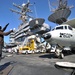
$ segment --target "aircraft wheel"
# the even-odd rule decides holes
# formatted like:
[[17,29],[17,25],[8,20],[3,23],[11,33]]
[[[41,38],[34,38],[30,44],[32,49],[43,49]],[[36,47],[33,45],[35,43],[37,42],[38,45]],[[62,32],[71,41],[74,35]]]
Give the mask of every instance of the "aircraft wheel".
[[41,51],[38,51],[38,53],[41,53]]
[[26,51],[26,54],[28,54],[28,51]]
[[63,59],[64,58],[64,54],[62,53],[60,53],[60,59]]
[[35,52],[33,49],[32,53],[34,54]]
[[61,50],[57,49],[55,51],[56,56],[59,57],[60,55],[60,51]]

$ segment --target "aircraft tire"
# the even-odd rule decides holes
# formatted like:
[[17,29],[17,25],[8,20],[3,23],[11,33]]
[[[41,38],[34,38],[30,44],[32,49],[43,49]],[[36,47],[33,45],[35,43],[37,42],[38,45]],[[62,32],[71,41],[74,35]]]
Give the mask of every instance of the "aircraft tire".
[[63,59],[64,58],[64,54],[62,53],[60,53],[60,59]]
[[28,54],[28,52],[27,50],[25,54]]
[[35,52],[33,49],[32,53],[34,54]]
[[61,54],[59,49],[58,48],[55,52],[55,55],[58,57],[60,57],[60,53]]

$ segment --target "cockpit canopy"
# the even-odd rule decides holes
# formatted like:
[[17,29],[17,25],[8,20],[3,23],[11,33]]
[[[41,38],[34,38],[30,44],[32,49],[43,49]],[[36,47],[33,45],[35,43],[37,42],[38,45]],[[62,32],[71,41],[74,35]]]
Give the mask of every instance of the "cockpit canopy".
[[53,30],[72,30],[72,27],[68,25],[58,25],[60,26],[56,26]]

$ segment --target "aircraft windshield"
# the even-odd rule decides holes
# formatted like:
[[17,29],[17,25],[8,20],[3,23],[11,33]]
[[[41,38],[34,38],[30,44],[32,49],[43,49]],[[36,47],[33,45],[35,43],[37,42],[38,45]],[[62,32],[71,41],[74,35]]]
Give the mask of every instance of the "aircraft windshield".
[[59,26],[53,29],[52,28],[52,32],[54,30],[65,30],[63,29],[68,30],[72,30],[72,27],[70,26]]
[[56,30],[63,29],[63,26],[59,26],[61,27],[56,27]]
[[67,29],[72,30],[72,27],[70,26],[67,27],[69,28]]
[[52,32],[54,30],[65,30],[63,29],[68,30],[72,30],[72,27],[70,26],[59,26],[53,29],[52,28]]

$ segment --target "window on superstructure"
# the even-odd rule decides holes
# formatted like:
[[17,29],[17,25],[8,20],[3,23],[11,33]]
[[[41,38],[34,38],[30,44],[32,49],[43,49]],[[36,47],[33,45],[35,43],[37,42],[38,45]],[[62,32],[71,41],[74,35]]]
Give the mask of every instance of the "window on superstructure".
[[21,39],[22,43],[25,39],[25,36],[24,35]]
[[23,28],[24,29],[30,26],[28,25]]

